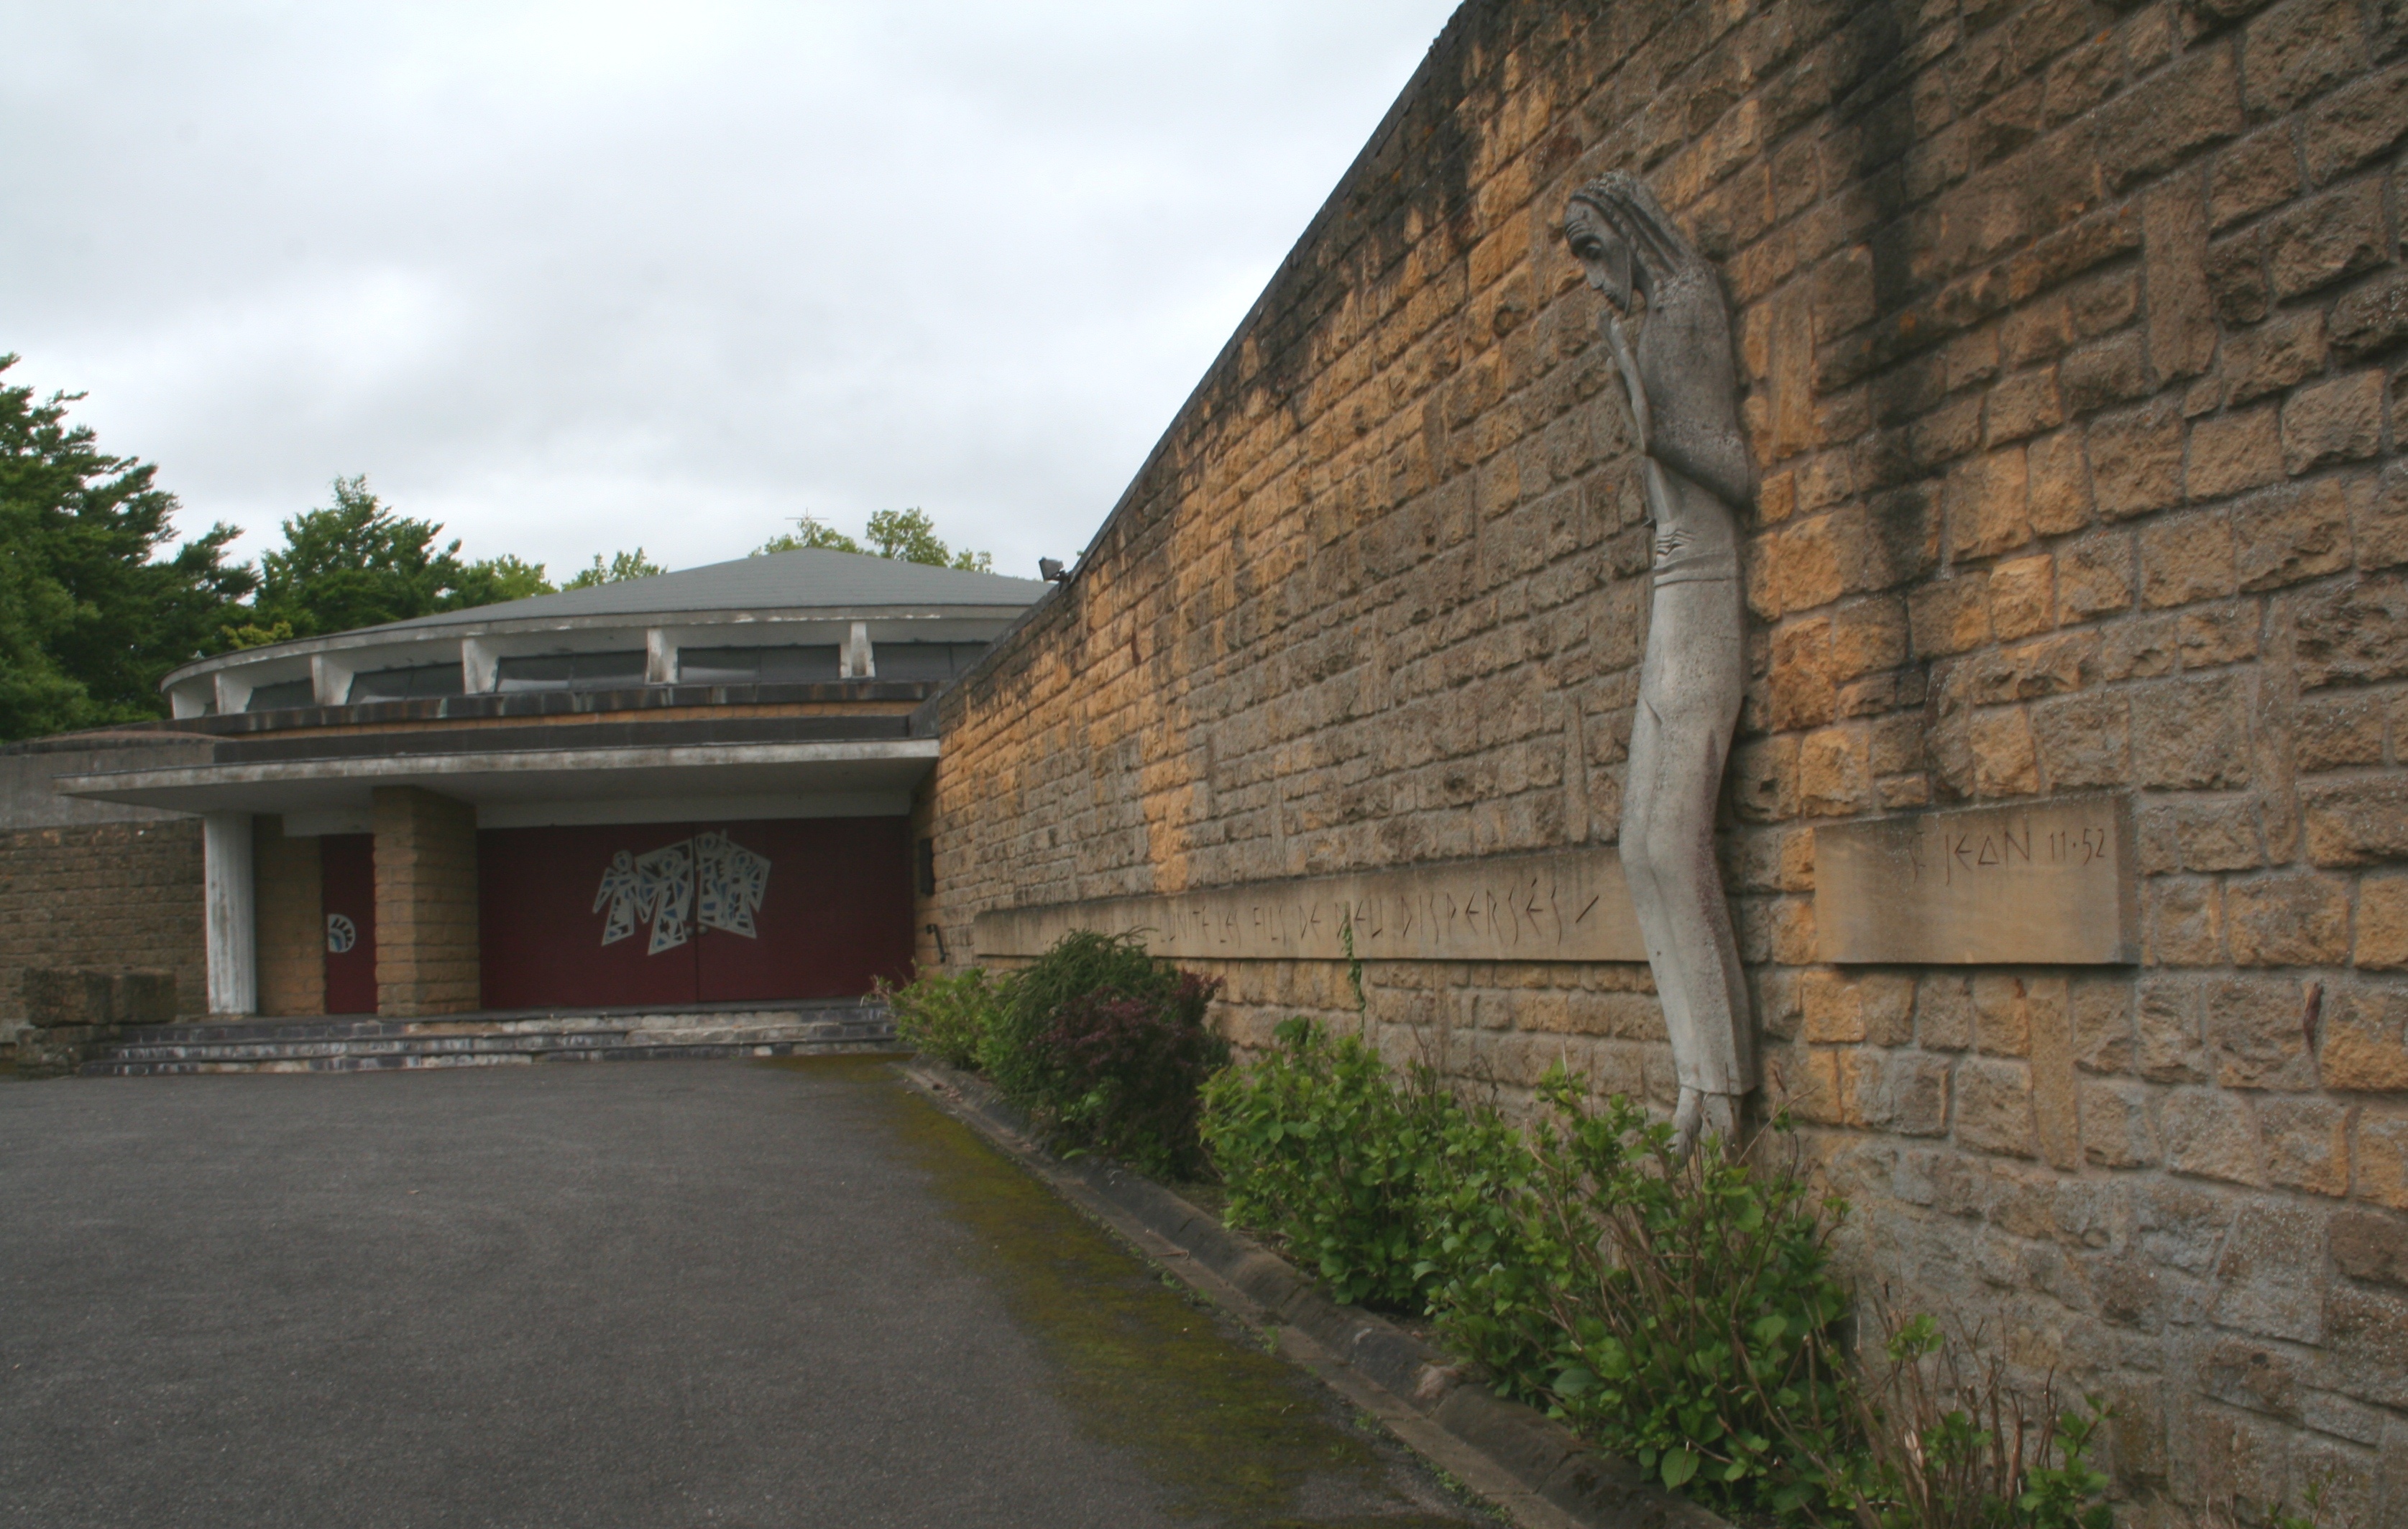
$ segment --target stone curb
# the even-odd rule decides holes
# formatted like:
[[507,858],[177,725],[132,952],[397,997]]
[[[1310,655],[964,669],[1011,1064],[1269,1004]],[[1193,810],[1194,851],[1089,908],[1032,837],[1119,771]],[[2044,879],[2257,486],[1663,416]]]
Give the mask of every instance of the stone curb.
[[1036,1144],[1025,1121],[983,1080],[924,1058],[898,1065],[902,1075],[940,1107],[963,1120],[1076,1206],[1147,1253],[1203,1295],[1249,1325],[1274,1334],[1282,1352],[1380,1420],[1398,1438],[1529,1529],[1730,1529],[1717,1515],[1645,1482],[1635,1465],[1589,1451],[1570,1431],[1526,1405],[1507,1401],[1476,1385],[1464,1385],[1449,1357],[1374,1314],[1336,1303],[1285,1261],[1158,1184],[1109,1163],[1057,1159]]

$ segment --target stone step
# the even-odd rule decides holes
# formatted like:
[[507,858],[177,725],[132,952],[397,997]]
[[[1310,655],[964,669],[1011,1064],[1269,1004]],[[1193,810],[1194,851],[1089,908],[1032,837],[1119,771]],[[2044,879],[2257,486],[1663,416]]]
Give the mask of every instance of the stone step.
[[781,1056],[896,1049],[893,1021],[881,1005],[839,1002],[692,1011],[629,1009],[565,1014],[481,1014],[416,1022],[357,1017],[150,1025],[96,1032],[75,1071],[89,1078],[232,1072],[341,1072],[523,1064],[538,1061],[658,1060]]
[[741,1043],[621,1043],[553,1048],[348,1051],[306,1055],[248,1055],[137,1059],[112,1057],[86,1061],[79,1070],[83,1077],[128,1077],[231,1073],[359,1072],[529,1064],[539,1062],[627,1062],[772,1057],[897,1051],[891,1037]]

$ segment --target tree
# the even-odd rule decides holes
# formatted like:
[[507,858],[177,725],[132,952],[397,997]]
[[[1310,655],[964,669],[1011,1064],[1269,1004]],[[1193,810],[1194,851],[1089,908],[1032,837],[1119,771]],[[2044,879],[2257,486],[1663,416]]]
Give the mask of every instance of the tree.
[[334,504],[284,521],[284,549],[263,553],[260,593],[243,621],[220,627],[225,646],[239,648],[394,622],[446,610],[494,604],[555,592],[542,565],[509,555],[463,564],[456,538],[437,550],[441,523],[407,518],[382,504],[361,475],[333,480]]
[[513,555],[507,554],[467,564],[455,595],[456,607],[484,606],[559,592],[548,579],[543,563],[529,564]]
[[[101,452],[90,426],[65,424],[66,407],[84,395],[55,393],[36,403],[32,388],[0,385],[0,738],[12,739],[161,715],[165,706],[156,687],[167,670],[213,642],[224,608],[251,591],[257,578],[246,564],[226,564],[223,551],[239,531],[220,523],[163,559],[160,555],[175,539],[176,497],[154,485],[155,465]],[[11,353],[0,356],[0,373],[17,363]]]
[[563,588],[569,590],[579,590],[637,579],[657,576],[668,571],[646,558],[643,548],[638,547],[631,552],[623,550],[613,554],[607,564],[601,554],[596,553],[591,566],[573,575]]
[[796,530],[772,537],[749,555],[756,556],[807,550],[831,550],[860,555],[866,550],[855,539],[807,514],[796,519]]
[[[282,522],[285,548],[263,553],[261,587],[247,626],[266,633],[281,625],[297,636],[316,636],[415,618],[448,607],[466,571],[457,559],[458,540],[436,550],[439,523],[403,517],[381,504],[363,476],[334,479],[334,505],[304,512]],[[239,646],[241,627],[227,627],[227,639]]]
[[865,545],[807,515],[797,519],[797,532],[781,535],[761,546],[752,555],[812,549],[826,549],[966,571],[991,572],[992,554],[966,549],[955,554],[936,535],[932,520],[924,510],[916,507],[901,510],[882,509],[868,517]]

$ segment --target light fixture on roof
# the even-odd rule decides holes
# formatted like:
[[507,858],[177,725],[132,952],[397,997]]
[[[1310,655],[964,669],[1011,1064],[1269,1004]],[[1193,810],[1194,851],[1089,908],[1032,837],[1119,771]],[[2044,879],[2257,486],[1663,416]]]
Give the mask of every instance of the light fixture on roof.
[[1049,558],[1040,558],[1039,562],[1040,577],[1045,581],[1067,585],[1070,577],[1063,563],[1059,560]]

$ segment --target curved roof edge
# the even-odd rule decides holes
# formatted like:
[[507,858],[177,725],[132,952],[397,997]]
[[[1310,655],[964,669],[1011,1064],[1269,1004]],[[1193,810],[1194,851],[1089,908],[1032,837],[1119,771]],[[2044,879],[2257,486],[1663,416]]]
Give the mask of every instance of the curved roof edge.
[[1010,622],[1052,589],[1046,581],[925,565],[819,548],[739,559],[662,575],[462,609],[211,655],[179,666],[163,679],[161,688],[231,665],[424,638],[635,625],[712,625],[795,620],[874,620],[918,614]]

